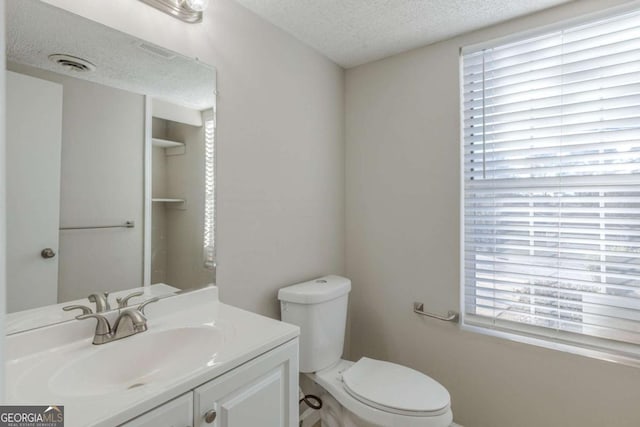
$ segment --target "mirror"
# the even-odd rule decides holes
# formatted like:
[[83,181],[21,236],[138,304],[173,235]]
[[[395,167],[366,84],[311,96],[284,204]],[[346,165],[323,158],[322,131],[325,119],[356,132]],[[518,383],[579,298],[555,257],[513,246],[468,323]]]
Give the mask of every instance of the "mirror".
[[8,334],[71,319],[82,313],[78,310],[62,311],[67,305],[82,305],[98,310],[105,291],[110,309],[118,308],[117,299],[141,291],[127,302],[133,306],[153,296],[165,296],[215,283],[215,269],[215,68],[36,0],[12,0],[7,3],[7,255],[7,320]]

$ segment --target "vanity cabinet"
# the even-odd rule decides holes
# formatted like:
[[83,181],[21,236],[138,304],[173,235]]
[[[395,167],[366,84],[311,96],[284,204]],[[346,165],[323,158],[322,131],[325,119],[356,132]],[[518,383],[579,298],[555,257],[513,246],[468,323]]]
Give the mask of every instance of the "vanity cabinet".
[[137,418],[124,424],[120,427],[193,427],[193,392],[188,393],[169,402]]
[[298,340],[294,339],[223,374],[199,386],[190,392],[138,417],[120,427],[247,427],[251,426],[270,427],[298,427]]
[[242,427],[253,426],[276,427],[292,427],[297,425],[298,406],[297,401],[298,368],[297,339],[295,341],[255,359],[220,377],[197,388],[194,392],[194,401],[195,427]]

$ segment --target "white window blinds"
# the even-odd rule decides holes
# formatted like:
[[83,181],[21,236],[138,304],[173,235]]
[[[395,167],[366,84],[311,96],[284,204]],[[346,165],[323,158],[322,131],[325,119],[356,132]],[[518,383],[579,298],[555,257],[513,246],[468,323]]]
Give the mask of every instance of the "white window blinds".
[[205,134],[205,201],[204,224],[203,246],[204,264],[206,268],[213,269],[215,266],[215,256],[216,252],[215,247],[215,181],[215,115],[213,109],[203,111],[203,118]]
[[638,357],[640,340],[640,12],[628,14],[477,51],[463,51],[463,174],[464,186],[463,233],[464,239],[463,316],[465,324],[611,352]]

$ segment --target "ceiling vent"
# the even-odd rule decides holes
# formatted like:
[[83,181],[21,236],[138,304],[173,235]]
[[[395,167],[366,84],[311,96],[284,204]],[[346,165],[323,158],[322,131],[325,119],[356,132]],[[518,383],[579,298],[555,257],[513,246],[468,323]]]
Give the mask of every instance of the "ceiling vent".
[[63,54],[51,54],[48,58],[53,62],[63,67],[66,71],[73,72],[90,72],[95,70],[96,66],[90,62],[84,59],[69,55]]

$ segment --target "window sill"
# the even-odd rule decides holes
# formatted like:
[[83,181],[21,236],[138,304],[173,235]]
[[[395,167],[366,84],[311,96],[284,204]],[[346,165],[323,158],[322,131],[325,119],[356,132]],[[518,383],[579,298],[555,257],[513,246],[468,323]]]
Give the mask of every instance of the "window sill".
[[521,334],[492,329],[479,326],[469,325],[464,323],[464,318],[462,318],[460,324],[461,330],[504,339],[515,342],[522,343],[581,356],[628,366],[640,368],[640,358],[628,355],[611,352],[601,349],[597,349],[555,341],[551,339],[545,339]]

